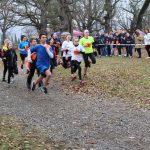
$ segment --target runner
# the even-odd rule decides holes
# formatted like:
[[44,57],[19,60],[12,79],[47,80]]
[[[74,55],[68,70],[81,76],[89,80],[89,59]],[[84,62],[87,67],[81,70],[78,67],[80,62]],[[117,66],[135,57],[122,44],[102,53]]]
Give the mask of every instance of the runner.
[[66,40],[62,43],[62,49],[61,49],[63,53],[62,60],[63,58],[63,61],[62,66],[66,69],[70,67],[71,57],[71,53],[69,49],[73,46],[73,44],[71,40],[71,35],[70,34],[66,36]]
[[86,81],[82,80],[81,67],[80,65],[82,61],[83,57],[84,50],[83,46],[79,45],[79,41],[78,38],[75,38],[73,41],[73,46],[74,47],[70,48],[71,52],[71,57],[72,55],[71,60],[71,79],[73,82],[76,78],[77,77],[73,74],[78,70],[78,74],[81,86],[82,85],[86,83]]
[[12,83],[11,82],[11,78],[14,77],[14,73],[18,74],[15,72],[17,65],[17,56],[15,50],[14,48],[13,50],[12,44],[13,43],[9,42],[8,47],[8,49],[5,54],[7,62],[8,74],[8,84]]
[[7,64],[6,53],[8,49],[8,45],[10,41],[9,39],[5,39],[4,44],[4,46],[2,48],[2,59],[4,68],[3,73],[3,77],[2,81],[5,82],[6,82],[5,78],[8,68]]
[[50,45],[53,51],[54,56],[51,60],[50,58],[51,62],[50,65],[51,63],[50,68],[51,74],[53,72],[53,68],[54,70],[57,65],[57,52],[56,48],[54,44],[54,40],[52,37],[50,40]]
[[21,69],[23,69],[25,61],[26,56],[27,58],[27,53],[25,47],[29,47],[29,42],[27,41],[27,37],[24,35],[22,35],[21,38],[21,42],[19,46],[20,53],[21,61],[22,61],[21,64]]
[[[94,41],[93,37],[89,36],[89,32],[90,31],[86,30],[84,32],[84,37],[80,39],[80,43],[79,41],[80,45],[82,45],[85,49],[85,54],[83,55],[85,64],[84,75],[85,77],[87,74],[87,68],[90,67],[90,63],[93,62],[91,63],[94,64],[96,63],[96,61],[93,51],[92,45]],[[89,57],[91,61],[92,62],[89,61]]]
[[[32,53],[32,54],[31,56],[31,52],[29,48],[28,53],[28,62],[30,66],[29,75],[28,73],[27,82],[26,84],[28,89],[31,89],[31,85],[32,79],[34,75],[36,68],[36,53]],[[31,38],[30,41],[30,47],[31,48],[37,44],[37,40],[35,38]]]
[[54,44],[56,52],[56,56],[57,55],[59,54],[59,50],[61,43],[61,42],[56,33],[55,32],[52,36],[53,40],[54,40]]
[[46,92],[47,94],[47,87],[49,83],[49,80],[51,76],[51,73],[49,69],[50,67],[50,58],[53,58],[54,56],[52,50],[52,48],[48,45],[46,43],[46,38],[47,38],[45,34],[41,34],[39,35],[40,43],[41,44],[35,45],[37,46],[31,48],[31,53],[36,52],[37,56],[37,59],[36,66],[40,74],[39,78],[35,81],[33,83],[32,87],[32,91],[34,91],[36,87],[36,85],[40,83],[44,78],[45,80],[43,88],[45,94]]

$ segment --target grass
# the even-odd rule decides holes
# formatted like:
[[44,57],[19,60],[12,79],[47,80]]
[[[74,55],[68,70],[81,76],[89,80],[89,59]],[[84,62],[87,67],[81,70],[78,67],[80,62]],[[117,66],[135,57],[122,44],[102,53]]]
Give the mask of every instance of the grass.
[[72,92],[76,93],[80,93],[95,94],[100,96],[111,97],[118,97],[123,99],[127,102],[134,102],[132,103],[137,104],[140,106],[150,106],[150,60],[146,60],[145,58],[141,59],[134,58],[134,59],[116,57],[112,57],[110,58],[98,58],[97,60],[97,64],[92,66],[89,70],[88,75],[88,76],[85,80],[87,81],[87,85],[83,86],[80,86],[78,81],[72,82],[70,80],[70,70],[65,70],[61,67],[58,68],[56,72],[56,79],[59,83],[61,76],[61,84],[65,87],[63,88],[68,90],[68,89]]
[[0,116],[0,150],[64,150],[65,148],[64,144],[56,144],[49,140],[46,135],[38,130],[34,129],[31,130],[28,126],[21,122],[13,118],[6,116]]

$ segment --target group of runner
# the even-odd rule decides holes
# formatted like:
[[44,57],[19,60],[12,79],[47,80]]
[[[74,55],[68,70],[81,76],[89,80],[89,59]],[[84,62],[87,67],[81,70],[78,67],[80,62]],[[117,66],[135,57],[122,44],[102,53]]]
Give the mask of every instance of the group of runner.
[[[61,42],[56,33],[53,34],[49,40],[45,34],[40,34],[38,38],[36,37],[32,37],[28,40],[26,36],[24,35],[21,36],[21,42],[19,46],[20,55],[21,61],[21,69],[24,69],[25,64],[26,65],[27,73],[28,74],[26,84],[28,89],[33,91],[35,90],[37,85],[42,89],[44,93],[48,93],[47,88],[50,79],[54,68],[58,66],[56,65],[61,65],[66,69],[70,68],[71,72],[71,81],[73,81],[77,78],[75,74],[78,69],[78,74],[79,80],[81,85],[83,85],[87,82],[83,80],[81,69],[81,63],[84,58],[85,65],[84,72],[84,76],[88,75],[87,74],[87,68],[91,66],[91,63],[95,64],[96,60],[93,52],[93,48],[94,38],[90,36],[89,35],[89,31],[85,29],[84,33],[84,37],[79,40],[77,37],[73,38],[72,39],[71,34],[67,34],[66,37],[65,41]],[[12,83],[11,82],[14,76],[14,74],[18,74],[17,60],[17,56],[15,51],[12,47],[12,44],[10,40],[6,39],[3,46],[1,55],[4,66],[3,76],[3,80],[5,83],[6,79],[6,73],[8,69],[8,83]],[[32,82],[34,75],[35,77],[35,70],[37,73],[37,79],[33,81]],[[58,59],[60,57],[63,59]]]

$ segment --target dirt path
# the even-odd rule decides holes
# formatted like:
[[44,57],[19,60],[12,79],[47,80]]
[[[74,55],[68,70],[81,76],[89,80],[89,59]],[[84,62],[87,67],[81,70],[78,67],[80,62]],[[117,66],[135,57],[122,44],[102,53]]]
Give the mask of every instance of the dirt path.
[[62,141],[73,148],[80,148],[99,150],[150,150],[150,111],[147,109],[136,108],[122,102],[117,99],[112,99],[110,100],[94,98],[94,96],[65,94],[60,88],[58,83],[51,83],[49,89],[49,95],[45,95],[37,89],[35,92],[30,92],[26,90],[25,81],[25,77],[22,79],[21,77],[26,75],[19,75],[16,79],[15,84],[10,87],[5,83],[0,82],[0,115],[6,115],[15,116],[23,120],[32,126],[35,126],[41,129],[46,131],[51,139],[57,142]]

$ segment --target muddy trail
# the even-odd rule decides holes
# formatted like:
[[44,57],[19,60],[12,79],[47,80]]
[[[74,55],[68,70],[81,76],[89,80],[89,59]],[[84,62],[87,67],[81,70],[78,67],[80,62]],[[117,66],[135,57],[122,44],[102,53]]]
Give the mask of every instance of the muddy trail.
[[142,108],[138,108],[130,104],[125,103],[117,98],[110,99],[104,98],[97,98],[96,96],[92,95],[64,93],[61,86],[58,82],[51,81],[48,90],[50,94],[46,95],[38,89],[34,92],[28,91],[26,88],[26,75],[22,72],[15,78],[15,83],[10,86],[6,83],[0,82],[0,115],[5,115],[14,116],[17,118],[21,119],[31,126],[46,131],[50,139],[56,142],[63,142],[70,147],[77,149],[82,149],[89,150],[87,149],[102,150],[150,150],[150,110]]

